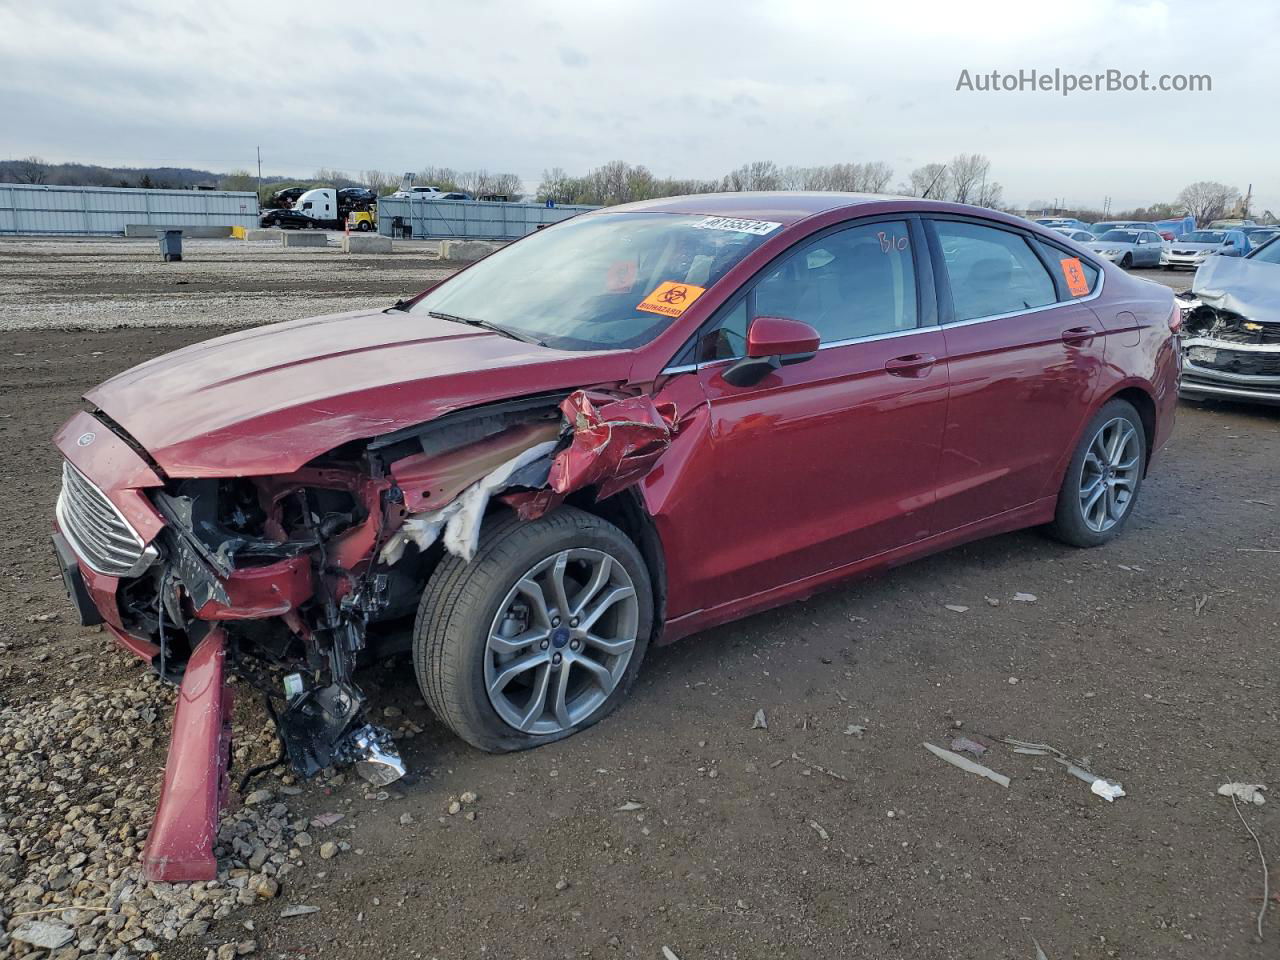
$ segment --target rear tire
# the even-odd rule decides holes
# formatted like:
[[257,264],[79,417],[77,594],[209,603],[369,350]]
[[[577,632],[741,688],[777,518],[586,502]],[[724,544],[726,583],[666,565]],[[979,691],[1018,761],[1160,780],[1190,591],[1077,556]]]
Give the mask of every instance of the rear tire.
[[[648,570],[635,544],[613,524],[576,508],[564,507],[535,521],[521,521],[513,515],[491,521],[482,532],[477,553],[470,563],[448,554],[432,574],[420,602],[413,635],[413,662],[423,697],[437,717],[465,741],[487,752],[522,750],[563,739],[600,721],[626,697],[644,658],[653,624],[652,588]],[[555,599],[558,581],[564,602]]]
[[1098,546],[1111,540],[1123,530],[1132,515],[1143,480],[1148,442],[1142,422],[1135,408],[1124,399],[1112,399],[1090,421],[1067,468],[1060,488],[1054,520],[1048,528],[1051,535],[1065,543],[1082,548]]

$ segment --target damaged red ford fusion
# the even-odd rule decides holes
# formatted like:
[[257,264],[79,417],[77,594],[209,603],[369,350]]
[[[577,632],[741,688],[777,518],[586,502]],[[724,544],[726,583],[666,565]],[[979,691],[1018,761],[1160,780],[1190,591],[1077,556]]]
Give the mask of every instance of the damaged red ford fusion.
[[288,763],[302,776],[348,762],[373,783],[389,783],[405,771],[388,732],[372,722],[357,665],[408,650],[427,704],[458,735],[486,751],[516,750],[563,738],[603,718],[625,695],[649,646],[810,594],[823,586],[987,534],[1043,522],[1081,547],[1106,542],[1127,522],[1152,453],[1169,436],[1177,387],[1176,311],[1169,295],[1021,220],[957,205],[833,194],[748,194],[679,198],[601,210],[537,232],[395,307],[276,324],[223,337],[141,364],[96,388],[54,439],[65,458],[53,540],[69,593],[85,624],[98,623],[180,689],[161,803],[144,855],[149,876],[173,881],[213,877],[212,841],[228,782],[230,674],[265,700]]

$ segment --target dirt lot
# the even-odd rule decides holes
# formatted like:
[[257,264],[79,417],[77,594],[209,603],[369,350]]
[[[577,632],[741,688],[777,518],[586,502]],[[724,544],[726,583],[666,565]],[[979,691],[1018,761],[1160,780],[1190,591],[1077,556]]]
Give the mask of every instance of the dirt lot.
[[[288,803],[302,816],[341,811],[346,819],[318,833],[278,896],[159,948],[161,956],[203,957],[208,946],[245,937],[248,920],[264,957],[662,957],[663,945],[681,958],[1034,958],[1037,939],[1048,958],[1273,958],[1280,933],[1276,911],[1267,914],[1266,944],[1254,942],[1262,876],[1254,844],[1217,786],[1230,780],[1276,783],[1280,684],[1274,669],[1280,598],[1280,410],[1183,404],[1173,442],[1161,453],[1126,535],[1089,553],[1060,546],[1031,531],[995,538],[652,652],[630,704],[582,737],[519,756],[484,756],[453,739],[426,712],[403,662],[372,670],[363,680],[379,705],[395,705],[423,732],[401,742],[414,777],[379,796],[356,783],[309,785]],[[221,245],[172,268],[152,264],[139,244],[59,242],[33,253],[0,243],[0,383],[0,471],[9,494],[0,505],[0,700],[14,708],[137,681],[139,669],[95,631],[72,626],[46,538],[59,464],[48,438],[91,384],[144,358],[208,336],[230,321],[280,319],[384,300],[429,284],[432,265],[405,255],[358,263],[322,252],[246,254]],[[1014,779],[1008,790],[945,765],[920,747],[923,740],[945,745],[957,733],[1038,740],[1089,758],[1098,772],[1122,783],[1128,795],[1109,805],[1055,764],[996,744],[983,761]],[[142,782],[159,779],[165,742],[162,734],[103,775]],[[1274,864],[1280,857],[1276,801],[1244,811]],[[351,848],[326,861],[315,852],[321,837],[345,840]],[[0,834],[20,819],[12,794],[0,800]],[[319,907],[318,913],[281,920],[287,904]],[[445,811],[466,790],[479,796],[455,816]],[[769,728],[751,729],[761,708]]]

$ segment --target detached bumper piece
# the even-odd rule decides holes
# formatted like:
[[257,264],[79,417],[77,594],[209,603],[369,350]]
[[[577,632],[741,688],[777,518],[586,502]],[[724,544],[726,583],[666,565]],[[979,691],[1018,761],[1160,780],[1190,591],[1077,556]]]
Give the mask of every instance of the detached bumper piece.
[[179,691],[159,805],[143,853],[144,874],[149,881],[174,883],[215,880],[218,866],[213,852],[218,830],[219,812],[228,797],[233,691],[226,684],[226,637],[222,630],[216,627],[197,645],[189,660]]

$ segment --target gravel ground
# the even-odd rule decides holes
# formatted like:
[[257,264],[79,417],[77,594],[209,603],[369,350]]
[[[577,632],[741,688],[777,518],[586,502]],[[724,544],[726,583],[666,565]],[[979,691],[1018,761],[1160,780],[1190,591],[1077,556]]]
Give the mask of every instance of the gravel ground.
[[[212,303],[250,304],[278,263],[191,258],[183,269],[223,272],[189,306],[217,328],[163,327],[167,289],[144,290],[152,270],[132,243],[92,254],[92,270],[74,253],[31,267],[25,280],[88,316],[114,296],[133,299],[140,329],[33,329],[8,331],[0,358],[0,473],[9,491],[0,514],[0,892],[0,955],[47,956],[13,937],[35,919],[72,932],[55,957],[160,955],[195,959],[247,949],[272,957],[662,957],[664,945],[682,960],[771,957],[1035,958],[1120,958],[1274,957],[1280,924],[1270,911],[1261,945],[1254,930],[1263,880],[1254,843],[1217,787],[1226,781],[1276,782],[1280,683],[1273,667],[1280,624],[1280,556],[1279,549],[1280,410],[1185,404],[1124,537],[1097,551],[1072,551],[1031,531],[990,539],[652,652],[629,705],[585,735],[520,756],[484,756],[453,739],[426,711],[403,660],[370,669],[360,680],[396,731],[413,776],[381,792],[344,776],[298,785],[268,774],[220,833],[223,873],[213,888],[145,888],[135,868],[162,769],[171,694],[97,632],[72,624],[46,539],[58,461],[47,439],[89,385],[141,359],[211,335],[244,318]],[[1109,804],[1046,758],[1014,754],[997,736],[1052,743],[1123,786],[1127,795]],[[991,747],[981,761],[1013,779],[1007,789],[946,765],[920,747],[964,735]],[[411,266],[384,290],[346,288],[347,260],[319,253],[334,299],[386,298],[429,283]],[[247,696],[237,706],[238,768],[272,755],[261,712]],[[1276,801],[1242,810],[1274,863],[1280,855]],[[274,318],[318,312],[303,289]],[[44,300],[18,297],[43,317]],[[4,316],[24,315],[7,297]]]

